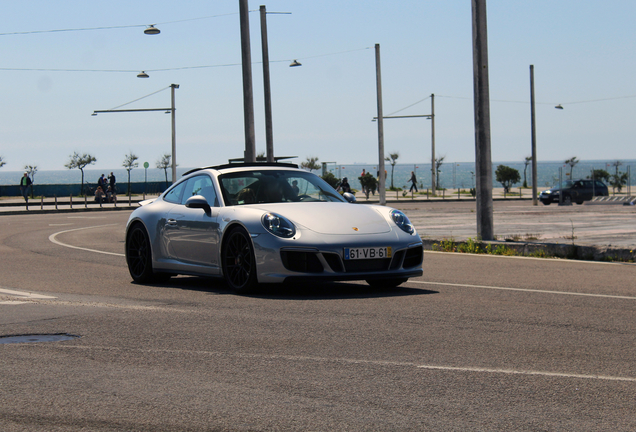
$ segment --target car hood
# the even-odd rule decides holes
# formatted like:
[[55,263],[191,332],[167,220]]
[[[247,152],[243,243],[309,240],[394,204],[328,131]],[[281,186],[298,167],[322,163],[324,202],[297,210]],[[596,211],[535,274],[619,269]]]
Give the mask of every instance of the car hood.
[[[264,211],[276,213],[287,218],[297,226],[322,234],[347,235],[356,233],[361,234],[377,234],[391,232],[391,227],[386,218],[373,206],[357,204],[329,202],[308,202],[304,203],[287,203],[254,205]],[[381,211],[385,211],[388,215],[391,209],[387,207],[382,207]]]

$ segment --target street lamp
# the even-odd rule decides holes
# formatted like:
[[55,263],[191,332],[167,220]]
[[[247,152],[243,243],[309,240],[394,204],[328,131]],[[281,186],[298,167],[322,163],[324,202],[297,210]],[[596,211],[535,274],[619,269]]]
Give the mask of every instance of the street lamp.
[[171,113],[172,146],[172,182],[174,183],[176,179],[176,123],[175,110],[176,112],[175,103],[175,89],[179,88],[179,84],[170,84],[171,92],[171,108],[160,108],[138,109],[122,109],[100,110],[95,110],[92,114],[93,117],[100,113],[130,112],[163,111],[167,113]]
[[152,25],[149,26],[149,27],[144,30],[144,34],[151,35],[155,35],[160,33],[160,30]]

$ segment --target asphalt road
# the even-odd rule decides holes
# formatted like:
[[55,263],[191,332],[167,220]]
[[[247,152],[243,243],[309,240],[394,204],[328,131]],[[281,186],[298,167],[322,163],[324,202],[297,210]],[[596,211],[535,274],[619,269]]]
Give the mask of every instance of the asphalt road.
[[3,216],[0,220],[0,336],[35,334],[65,334],[81,336],[67,341],[0,344],[0,431],[51,431],[296,430],[300,431],[527,430],[589,430],[636,431],[636,267],[632,265],[434,253],[425,253],[425,274],[394,290],[370,289],[366,284],[342,283],[319,286],[271,286],[251,296],[235,296],[222,282],[182,276],[162,285],[144,286],[132,284],[123,257],[124,227],[129,212]]

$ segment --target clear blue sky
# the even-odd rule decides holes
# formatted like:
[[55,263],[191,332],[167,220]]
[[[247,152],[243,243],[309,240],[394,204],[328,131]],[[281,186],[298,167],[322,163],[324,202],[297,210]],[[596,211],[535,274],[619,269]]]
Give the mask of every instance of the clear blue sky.
[[[170,116],[160,112],[92,115],[93,110],[111,109],[176,83],[178,163],[181,168],[217,164],[244,154],[242,81],[238,0],[188,1],[142,1],[0,0],[0,154],[7,163],[1,170],[20,170],[26,165],[37,165],[40,170],[62,169],[73,151],[92,153],[98,159],[95,169],[118,169],[130,150],[153,167],[160,155],[171,150]],[[400,115],[430,114],[430,93],[435,93],[437,154],[449,161],[474,161],[471,13],[471,0],[337,1],[251,0],[249,9],[256,11],[263,2],[269,12],[291,12],[291,15],[268,15],[275,154],[298,156],[297,163],[315,155],[323,161],[377,163],[376,98],[374,44],[381,44],[384,111],[386,116],[423,99]],[[488,11],[492,145],[492,161],[519,161],[530,154],[529,64],[534,64],[537,106],[538,156],[540,160],[591,159],[636,159],[636,85],[633,74],[636,69],[636,3],[632,0],[538,0],[532,1],[488,0]],[[430,161],[430,121],[425,119],[385,120],[385,152],[399,151],[401,164]],[[257,152],[265,152],[265,137],[259,13],[250,14]],[[126,108],[158,108],[170,105],[170,93],[167,89]],[[115,29],[14,34],[19,32],[137,25]],[[143,25],[157,24],[162,33],[154,36],[143,35]],[[289,68],[292,59],[299,59],[303,67]],[[140,70],[148,71],[148,80],[135,77]]]

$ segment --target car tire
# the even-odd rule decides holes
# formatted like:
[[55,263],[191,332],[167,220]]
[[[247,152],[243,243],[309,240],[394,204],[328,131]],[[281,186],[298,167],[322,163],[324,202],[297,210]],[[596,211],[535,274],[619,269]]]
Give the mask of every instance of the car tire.
[[225,280],[228,285],[237,292],[242,294],[252,292],[257,285],[256,266],[254,253],[251,240],[247,232],[242,227],[238,227],[231,230],[226,236],[222,250],[222,267]]
[[146,283],[154,280],[154,274],[152,266],[152,252],[148,234],[142,224],[137,223],[130,228],[127,234],[125,248],[127,265],[131,276],[136,283]]
[[545,205],[549,205],[552,203],[549,201],[543,201],[541,202]]
[[377,279],[365,280],[369,285],[374,288],[395,288],[408,280],[408,278],[392,278],[388,279]]

